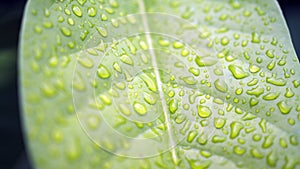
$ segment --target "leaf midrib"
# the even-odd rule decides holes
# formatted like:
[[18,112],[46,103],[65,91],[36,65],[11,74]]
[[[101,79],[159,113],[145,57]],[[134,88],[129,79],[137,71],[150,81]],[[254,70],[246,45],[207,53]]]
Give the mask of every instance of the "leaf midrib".
[[156,55],[153,49],[154,49],[152,43],[152,39],[150,35],[150,30],[148,25],[148,21],[147,19],[145,5],[144,0],[138,0],[138,3],[141,15],[142,15],[142,18],[143,26],[145,30],[145,34],[147,42],[149,46],[149,51],[151,56],[152,64],[155,75],[157,85],[160,98],[160,99],[162,103],[163,112],[168,133],[169,139],[169,144],[170,144],[172,149],[170,150],[171,152],[172,157],[173,161],[176,164],[178,162],[178,158],[176,154],[175,148],[174,148],[176,144],[175,144],[173,136],[171,131],[170,120],[167,112],[167,106],[162,87],[162,83],[159,72],[156,59]]

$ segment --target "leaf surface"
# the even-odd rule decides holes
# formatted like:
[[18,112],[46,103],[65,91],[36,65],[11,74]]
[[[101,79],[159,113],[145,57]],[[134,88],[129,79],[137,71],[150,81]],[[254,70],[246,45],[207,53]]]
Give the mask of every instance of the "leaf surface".
[[273,0],[259,1],[242,0],[238,1],[196,0],[174,1],[150,1],[134,0],[128,1],[102,0],[52,1],[32,0],[27,3],[21,38],[20,59],[21,88],[24,123],[29,147],[36,168],[273,168],[300,168],[299,142],[300,128],[300,109],[299,100],[300,72],[299,63],[292,45],[286,25],[277,2]]

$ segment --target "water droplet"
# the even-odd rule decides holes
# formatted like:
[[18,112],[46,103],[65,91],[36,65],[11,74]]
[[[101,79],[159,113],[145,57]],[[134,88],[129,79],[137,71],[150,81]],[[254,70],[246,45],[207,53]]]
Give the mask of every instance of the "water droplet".
[[177,100],[172,99],[169,103],[169,109],[172,114],[173,114],[177,111],[178,107],[178,103]]
[[112,97],[106,94],[101,94],[99,97],[102,102],[107,105],[111,105],[112,103]]
[[225,126],[226,120],[222,118],[215,118],[214,120],[214,124],[217,129],[219,129],[223,128],[224,124]]
[[261,122],[260,120],[259,125],[263,133],[266,133],[267,129],[266,126],[267,128],[266,124],[266,120],[265,119],[261,119]]
[[184,45],[184,44],[180,42],[175,42],[174,41],[173,46],[175,49],[179,49],[185,46]]
[[77,0],[77,1],[82,7],[86,2],[87,0]]
[[73,5],[72,8],[73,13],[77,16],[80,17],[82,16],[82,12],[81,8],[76,5]]
[[228,66],[229,69],[233,75],[236,79],[241,79],[245,78],[249,76],[249,73],[245,72],[242,68],[242,67],[231,64],[231,65]]
[[99,66],[97,70],[97,73],[98,77],[103,78],[101,79],[106,79],[110,77],[111,75],[111,74],[107,68],[103,65],[102,64],[100,65]]
[[142,41],[139,42],[140,47],[144,50],[148,50],[148,46],[146,42]]
[[291,137],[290,135],[290,141],[291,145],[296,145],[294,146],[298,145],[298,140],[296,135],[292,135]]
[[191,76],[187,76],[189,77],[185,77],[181,78],[185,83],[189,85],[193,85],[197,84],[197,80],[193,77]]
[[233,139],[237,137],[242,129],[244,128],[244,125],[242,123],[238,122],[232,122],[230,125],[231,131],[230,138]]
[[266,55],[270,58],[274,58],[274,50],[267,50],[266,53]]
[[104,37],[107,37],[108,35],[108,33],[106,29],[102,27],[97,27],[97,30],[100,35]]
[[294,96],[294,93],[292,89],[290,88],[286,88],[286,90],[285,97],[290,98]]
[[203,118],[205,118],[209,117],[212,113],[209,107],[204,106],[200,105],[197,106],[198,111],[198,115]]
[[190,52],[188,51],[190,50],[184,49],[183,49],[181,53],[181,54],[183,57],[188,56]]
[[248,113],[244,115],[242,119],[243,120],[245,121],[255,119],[256,117],[256,116],[250,113]]
[[289,106],[286,102],[287,101],[279,101],[281,102],[277,103],[277,105],[279,109],[282,114],[287,114],[291,111],[292,107],[293,106]]
[[267,162],[269,166],[274,167],[275,167],[278,160],[278,157],[276,153],[274,152],[276,151],[271,151],[267,156]]
[[255,32],[252,33],[252,38],[251,42],[254,43],[260,43],[261,42],[260,38],[261,38],[259,34]]
[[199,76],[200,74],[200,70],[196,68],[192,67],[190,69],[189,67],[189,72],[193,74],[195,76]]
[[249,69],[250,72],[252,73],[256,73],[260,71],[260,68],[256,65],[250,64]]
[[189,167],[187,168],[198,169],[206,169],[210,167],[211,163],[211,161],[209,160],[198,162],[200,161],[196,160],[190,159],[192,160],[188,160],[189,164]]
[[273,100],[277,99],[280,94],[280,92],[271,92],[263,96],[263,99],[268,101],[269,100]]
[[225,82],[225,81],[218,79],[214,82],[214,84],[216,89],[221,92],[226,93],[228,89],[228,87],[226,83]]
[[294,87],[297,88],[300,86],[300,80],[294,80],[293,83]]
[[49,28],[53,27],[53,25],[51,21],[45,21],[44,23],[43,21],[43,25],[45,28]]
[[288,146],[287,142],[282,138],[280,138],[279,142],[281,147],[283,148],[287,148]]
[[73,34],[72,33],[70,29],[66,27],[63,27],[60,29],[63,35],[69,37]]
[[252,97],[250,100],[249,105],[250,103],[250,107],[256,106],[259,102],[259,100],[255,98]]
[[228,37],[225,37],[221,39],[221,44],[224,46],[226,46],[230,41]]
[[152,78],[146,74],[141,74],[140,77],[146,84],[149,89],[154,92],[157,91],[157,87],[154,79]]
[[62,131],[58,130],[59,129],[54,129],[51,134],[54,141],[58,143],[60,143],[63,139],[64,138],[63,135]]
[[113,14],[114,12],[115,11],[111,8],[107,7],[106,9],[105,7],[105,11],[109,14]]
[[237,95],[241,95],[243,92],[243,88],[238,88],[237,90],[236,88],[236,93]]
[[186,116],[185,116],[181,114],[180,114],[176,116],[175,121],[177,124],[180,124],[186,120]]
[[212,138],[212,142],[215,143],[221,143],[225,141],[226,141],[226,137],[221,136],[217,135],[214,135]]
[[243,155],[246,151],[246,149],[239,146],[234,146],[233,151],[234,149],[234,152],[238,155]]
[[274,69],[276,62],[275,61],[271,61],[267,66],[267,69],[271,71]]
[[251,154],[254,158],[263,158],[264,156],[261,152],[261,151],[256,148],[250,150]]
[[207,143],[207,139],[205,135],[202,135],[198,137],[197,142],[201,145],[205,145]]
[[116,62],[113,63],[114,70],[118,71],[120,74],[122,71],[122,70],[118,63]]
[[188,135],[187,140],[189,143],[193,142],[193,141],[198,134],[199,133],[195,130],[191,131],[190,131]]
[[277,86],[283,86],[287,83],[286,82],[284,79],[280,78],[277,79],[273,77],[268,77],[266,80],[266,82]]
[[97,14],[97,10],[93,7],[89,7],[88,10],[88,16],[93,17]]
[[100,123],[100,119],[99,116],[95,115],[89,115],[91,116],[87,117],[87,124],[90,129],[94,130],[98,128]]
[[67,151],[66,156],[67,154],[67,159],[70,161],[76,161],[80,156],[80,154],[79,147],[74,145],[75,146],[71,146]]
[[145,115],[147,112],[146,106],[145,105],[141,103],[135,102],[133,106],[134,106],[134,110],[140,115]]
[[41,88],[42,93],[46,96],[48,97],[52,97],[56,95],[57,94],[57,90],[54,88],[55,87],[47,83],[44,83]]
[[268,148],[273,145],[273,140],[274,142],[275,136],[273,135],[269,135],[265,137],[262,147],[264,148]]
[[164,39],[161,39],[158,41],[159,45],[166,47],[170,45],[170,42],[168,40]]
[[252,138],[254,141],[260,141],[262,137],[260,134],[254,134]]
[[200,67],[211,66],[217,63],[217,60],[212,57],[203,57],[197,56],[195,59],[196,64]]
[[92,68],[94,64],[92,59],[88,58],[80,58],[82,57],[78,58],[79,65],[80,64],[83,66],[87,68]]
[[208,158],[212,156],[212,153],[208,152],[210,151],[200,150],[200,153],[203,157]]
[[133,65],[133,61],[132,58],[127,55],[122,55],[120,58],[120,60],[124,63],[129,65]]
[[262,94],[264,93],[264,88],[259,88],[259,86],[255,87],[257,88],[252,88],[251,90],[247,90],[246,93],[249,95],[253,95],[257,97],[258,97]]
[[250,82],[247,83],[248,86],[253,86],[257,84],[259,80],[257,78],[253,78]]
[[115,19],[111,19],[111,25],[112,23],[113,27],[118,28],[119,26],[119,24],[117,20]]
[[120,104],[119,107],[120,111],[125,115],[127,116],[131,115],[130,109],[124,104]]

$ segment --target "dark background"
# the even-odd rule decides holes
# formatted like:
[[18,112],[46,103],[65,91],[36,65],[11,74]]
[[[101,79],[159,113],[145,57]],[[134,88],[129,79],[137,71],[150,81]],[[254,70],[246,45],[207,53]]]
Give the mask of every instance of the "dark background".
[[[18,39],[22,16],[26,0],[0,0],[0,73],[0,129],[1,133],[0,142],[0,169],[29,169],[31,168],[28,162],[27,154],[25,152],[20,119],[20,113],[18,100],[17,69],[17,57]],[[282,9],[289,27],[296,52],[300,54],[300,0],[279,0]],[[1,53],[3,50],[7,51],[5,54]]]

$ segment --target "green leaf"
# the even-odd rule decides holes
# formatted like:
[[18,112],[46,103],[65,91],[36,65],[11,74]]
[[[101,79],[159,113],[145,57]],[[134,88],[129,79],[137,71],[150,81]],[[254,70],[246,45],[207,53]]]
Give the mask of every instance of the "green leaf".
[[98,0],[56,1],[30,0],[27,5],[22,29],[20,55],[20,79],[24,122],[26,135],[34,164],[37,168],[231,168],[300,168],[299,142],[300,130],[300,104],[299,100],[300,72],[299,63],[292,45],[286,25],[277,2],[273,0],[257,1],[243,0],[184,0],[144,1]]

